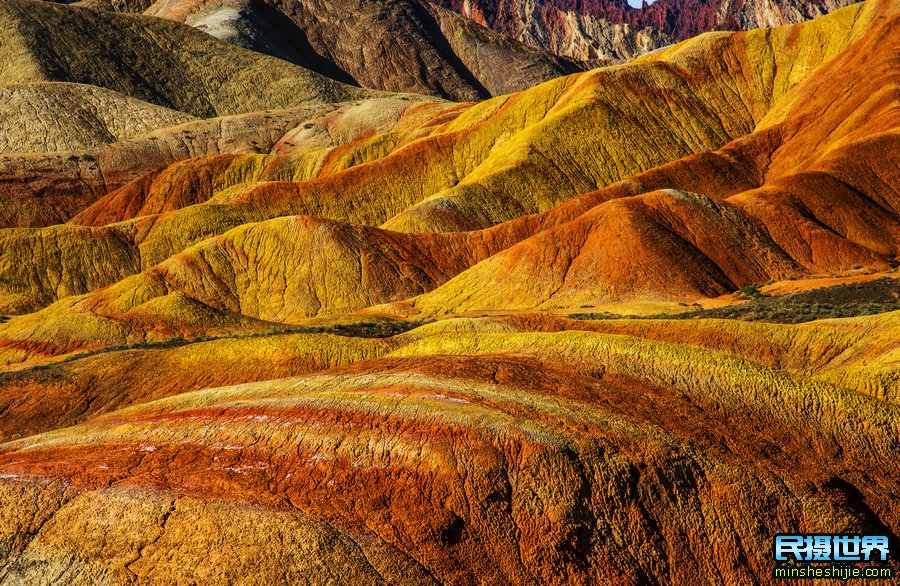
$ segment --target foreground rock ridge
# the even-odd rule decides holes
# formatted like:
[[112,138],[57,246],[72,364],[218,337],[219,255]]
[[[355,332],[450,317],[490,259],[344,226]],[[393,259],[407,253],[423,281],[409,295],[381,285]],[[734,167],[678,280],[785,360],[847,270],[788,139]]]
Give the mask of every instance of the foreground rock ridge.
[[[775,533],[885,534],[900,548],[900,110],[900,3],[868,0],[795,25],[699,35],[625,63],[591,70],[506,40],[425,2],[163,2],[83,0],[72,6],[21,0],[0,0],[0,549],[0,584],[767,584],[772,578]],[[371,41],[389,34],[409,42],[374,46]],[[809,2],[824,14],[838,5]]]

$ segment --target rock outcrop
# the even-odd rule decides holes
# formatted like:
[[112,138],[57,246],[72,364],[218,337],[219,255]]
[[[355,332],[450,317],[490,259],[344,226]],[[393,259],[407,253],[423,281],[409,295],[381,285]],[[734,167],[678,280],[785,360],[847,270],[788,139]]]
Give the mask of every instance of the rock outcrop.
[[[746,32],[705,34],[623,64],[550,80],[516,93],[473,104],[363,90],[159,18],[0,0],[0,76],[36,84],[0,86],[4,96],[35,96],[32,110],[8,105],[12,139],[0,164],[0,584],[529,584],[767,583],[772,575],[772,537],[785,532],[899,535],[900,531],[900,293],[900,121],[896,99],[900,73],[900,6],[893,0],[871,0],[804,23]],[[501,57],[473,43],[476,30],[452,38],[455,53],[478,52],[488,73]],[[96,43],[87,32],[90,25],[119,34]],[[74,39],[87,45],[88,62],[66,48]],[[63,96],[71,114],[54,109],[45,95]],[[260,83],[247,85],[233,67],[245,67]],[[803,302],[803,320],[779,318]],[[71,76],[94,86],[46,83]],[[41,47],[27,31],[60,43]],[[258,104],[291,107],[239,113]],[[71,151],[16,152],[60,145]]]
[[69,82],[95,86],[117,92],[126,96],[203,118],[317,103],[336,102],[372,97],[376,93],[347,85],[284,61],[221,42],[190,27],[156,18],[109,13],[30,0],[3,0],[0,4],[0,84],[47,82]]
[[158,0],[144,13],[186,23],[221,39],[288,60],[343,82],[381,90],[427,94],[461,101],[481,99],[524,89],[546,80],[582,69],[581,65],[538,48],[530,47],[488,30],[424,0],[395,0],[388,2],[369,0],[248,0],[217,2],[190,0]]
[[574,2],[569,0],[436,0],[440,4],[490,29],[532,46],[547,49],[557,54],[585,62],[603,62],[627,60],[665,46],[709,31],[728,30],[746,30],[802,22],[851,4],[859,0],[657,0],[634,9],[624,0],[595,0],[587,2]]
[[[897,407],[824,382],[692,345],[692,336],[674,342],[582,331],[535,332],[488,320],[436,323],[395,340],[396,349],[380,358],[358,359],[323,372],[185,393],[95,416],[80,425],[8,442],[0,450],[0,536],[7,581],[38,582],[51,575],[64,582],[220,583],[240,580],[424,584],[486,580],[514,584],[641,583],[658,579],[680,584],[719,580],[723,574],[750,583],[771,575],[771,536],[787,527],[800,532],[885,533],[896,529]],[[791,333],[828,347],[856,328],[879,327],[867,319],[816,329],[793,327]],[[186,365],[239,352],[242,345],[208,342],[181,356]],[[271,339],[267,361],[297,354],[297,339]],[[745,336],[771,337],[765,329],[747,330]],[[331,340],[321,339],[322,352],[337,350]]]
[[[874,3],[792,28],[701,38],[612,71],[601,70],[475,106],[390,101],[346,106],[307,120],[274,147],[280,154],[197,157],[145,175],[102,198],[73,218],[71,225],[8,233],[1,246],[10,254],[46,242],[29,261],[4,264],[3,310],[10,313],[42,312],[14,319],[0,330],[13,361],[23,352],[52,356],[80,349],[176,336],[230,332],[246,320],[293,323],[415,297],[408,306],[427,315],[472,311],[570,308],[588,304],[660,299],[681,302],[719,296],[755,282],[864,267],[884,271],[896,262],[900,229],[895,181],[890,174],[896,124],[891,94],[877,91],[898,76],[888,62],[897,38],[891,9]],[[662,76],[667,97],[641,103],[630,119],[624,115],[623,88]],[[766,67],[760,76],[738,75],[723,59],[695,73],[689,67],[705,55],[739,57]],[[832,27],[846,32],[823,45],[788,44],[795,35],[816,37]],[[673,79],[684,85],[683,119],[666,119],[676,101]],[[625,128],[631,149],[610,149],[610,137]],[[75,228],[114,224],[115,247],[105,243],[108,234]],[[100,270],[86,281],[81,259],[86,249]],[[53,258],[59,273],[50,280],[34,269]],[[576,120],[594,120],[593,132],[571,134]],[[839,130],[860,111],[867,115],[850,130]],[[662,135],[675,151],[651,150]],[[369,122],[360,135],[348,131],[361,117]],[[615,125],[601,114],[619,103]],[[722,80],[733,81],[739,93],[722,93]],[[824,99],[830,103],[828,116],[816,115]],[[665,91],[641,84],[642,96]],[[870,25],[844,29],[846,22]],[[719,142],[720,150],[701,152]]]
[[97,146],[121,141],[162,128],[172,127],[196,119],[190,115],[160,107],[93,86],[63,83],[36,83],[0,86],[0,153],[27,153],[86,150]]
[[345,84],[389,92],[414,93],[462,101],[472,101],[522,90],[547,80],[584,69],[584,64],[520,42],[486,29],[459,15],[423,0],[342,0],[336,1],[304,0],[164,0],[153,2],[110,2],[102,0],[82,0],[71,5],[107,12],[138,13],[182,23],[228,43],[278,58]]

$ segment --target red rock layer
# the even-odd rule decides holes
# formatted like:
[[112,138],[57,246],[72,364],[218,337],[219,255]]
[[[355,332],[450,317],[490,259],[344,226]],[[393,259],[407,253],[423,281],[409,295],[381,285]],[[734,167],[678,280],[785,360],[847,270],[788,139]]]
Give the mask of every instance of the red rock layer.
[[722,0],[655,0],[635,9],[625,0],[541,0],[534,2],[519,0],[433,0],[438,4],[448,8],[496,32],[575,59],[592,60],[627,59],[706,32],[743,30],[801,22],[851,4],[855,0],[748,0],[741,2]]
[[[898,524],[890,490],[900,480],[888,462],[897,457],[883,425],[867,427],[864,411],[827,411],[814,420],[790,397],[762,400],[747,394],[728,401],[697,386],[656,384],[611,370],[592,374],[591,365],[497,354],[465,357],[436,356],[363,362],[319,376],[263,383],[143,406],[64,432],[4,445],[0,458],[4,501],[16,493],[20,512],[38,508],[46,523],[30,535],[30,517],[4,507],[5,527],[18,532],[10,547],[9,574],[28,580],[62,557],[76,560],[58,576],[120,574],[156,583],[174,577],[212,582],[242,571],[248,580],[267,573],[270,580],[288,580],[314,557],[322,561],[311,576],[345,576],[364,571],[365,580],[398,582],[637,583],[664,579],[683,584],[727,575],[747,582],[771,574],[771,535],[789,526],[799,531],[886,532]],[[213,565],[200,561],[190,544],[207,534],[236,555],[244,540],[226,537],[228,529],[214,527],[222,511],[231,511],[231,523],[254,535],[253,565],[229,554]],[[331,527],[331,542],[351,541],[351,553],[338,559],[318,555],[314,531],[302,530],[299,549],[279,536],[282,519]]]

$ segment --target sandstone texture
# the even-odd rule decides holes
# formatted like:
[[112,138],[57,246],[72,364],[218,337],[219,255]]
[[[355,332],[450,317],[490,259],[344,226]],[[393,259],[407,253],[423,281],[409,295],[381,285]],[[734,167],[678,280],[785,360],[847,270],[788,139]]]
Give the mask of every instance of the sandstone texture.
[[[451,320],[396,339],[394,351],[318,373],[186,393],[99,415],[78,426],[8,442],[0,455],[7,582],[34,582],[51,575],[70,583],[220,583],[234,580],[292,582],[421,583],[492,581],[506,583],[641,583],[649,579],[686,584],[729,577],[754,583],[769,575],[771,535],[788,526],[803,531],[883,532],[895,526],[896,406],[808,377],[800,377],[717,350],[697,349],[688,336],[675,343],[590,332],[535,332],[504,322]],[[865,320],[784,332],[810,340],[877,324]],[[273,356],[288,357],[296,342],[282,337]],[[723,544],[710,554],[706,542]],[[241,349],[221,347],[226,356]],[[811,360],[803,368],[822,367]]]
[[347,84],[392,92],[411,92],[462,101],[477,100],[525,89],[546,80],[585,69],[584,64],[520,42],[485,28],[455,13],[423,0],[239,0],[158,0],[154,2],[109,2],[102,0],[81,0],[73,5],[109,12],[138,13],[183,23],[225,42],[279,58]]
[[803,22],[857,2],[852,0],[657,0],[637,8],[631,7],[626,0],[594,0],[583,2],[564,0],[435,0],[439,4],[490,29],[531,46],[543,48],[578,61],[599,63],[627,60],[708,31],[751,29]]
[[[447,10],[416,2],[78,2],[78,6],[0,0],[0,584],[24,584],[767,584],[772,577],[772,537],[779,533],[887,534],[894,545],[900,528],[900,234],[900,6],[894,0],[868,0],[804,22],[745,31],[705,33],[621,64],[559,76],[563,62],[483,30]],[[694,29],[665,29],[674,40]]]
[[188,122],[195,117],[173,110],[159,107],[92,86],[61,83],[37,83],[5,86],[0,91],[0,141],[0,153],[24,152],[50,152],[83,150],[128,139],[138,135]]
[[349,86],[284,61],[226,44],[189,27],[150,17],[108,13],[29,0],[4,0],[0,5],[0,84],[47,82],[69,82],[96,86],[144,101],[203,118],[315,103],[344,101],[372,96],[371,92]]

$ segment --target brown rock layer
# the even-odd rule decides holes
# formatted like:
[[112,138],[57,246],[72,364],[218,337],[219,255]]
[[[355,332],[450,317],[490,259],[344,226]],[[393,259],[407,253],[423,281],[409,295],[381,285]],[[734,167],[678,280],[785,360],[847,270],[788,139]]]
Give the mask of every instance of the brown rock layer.
[[705,32],[725,30],[748,30],[802,22],[852,4],[857,0],[748,0],[737,2],[730,0],[655,0],[635,9],[625,0],[435,0],[437,4],[450,9],[492,30],[532,46],[549,50],[559,55],[586,62],[606,62],[630,59]]

